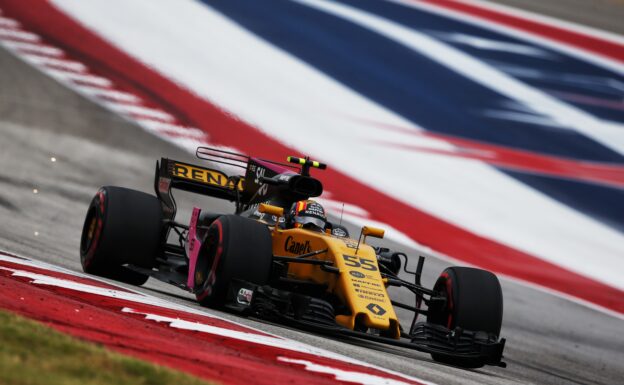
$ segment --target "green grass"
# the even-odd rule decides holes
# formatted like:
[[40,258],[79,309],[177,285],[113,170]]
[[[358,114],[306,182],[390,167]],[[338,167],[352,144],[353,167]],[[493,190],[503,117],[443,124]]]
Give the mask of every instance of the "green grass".
[[101,385],[105,384],[118,385],[208,385],[209,383],[181,372],[159,366],[110,351],[97,345],[85,342],[56,331],[44,325],[8,312],[0,311],[0,385]]

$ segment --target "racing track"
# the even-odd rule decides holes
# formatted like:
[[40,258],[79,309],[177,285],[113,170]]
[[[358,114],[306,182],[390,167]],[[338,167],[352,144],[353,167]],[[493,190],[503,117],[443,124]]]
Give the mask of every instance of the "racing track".
[[[84,210],[96,188],[104,184],[116,184],[151,192],[154,160],[162,156],[184,160],[189,158],[185,152],[146,133],[134,125],[88,101],[51,80],[0,48],[0,161],[0,248],[80,271],[77,252]],[[557,384],[579,383],[616,384],[624,377],[624,341],[621,336],[623,321],[504,279],[505,309],[503,334],[508,340],[506,353],[507,369],[486,368],[478,371],[465,371],[432,363],[426,355],[392,348],[377,347],[371,348],[359,343],[345,343],[284,328],[220,314],[256,328],[318,346],[434,382],[444,384],[501,384],[524,383]],[[196,307],[190,296],[166,285],[151,281],[142,290],[174,302]],[[436,258],[428,258],[425,268],[424,283],[431,284],[437,275],[448,263]],[[193,203],[228,210],[222,203],[200,198],[185,197],[186,208]],[[410,255],[417,255],[419,250],[407,250]]]
[[[93,193],[100,184],[116,184],[151,191],[153,160],[163,155],[188,160],[188,155],[177,148],[161,141],[68,90],[1,50],[0,59],[1,140],[0,149],[2,167],[0,174],[0,214],[3,219],[0,225],[0,248],[53,263],[74,270],[80,271],[77,252],[84,211]],[[503,335],[508,338],[506,357],[509,366],[506,370],[489,368],[476,371],[465,371],[432,363],[428,356],[399,349],[372,348],[332,340],[287,329],[221,314],[257,328],[318,346],[438,383],[452,384],[575,383],[616,384],[624,375],[624,345],[620,336],[622,321],[550,295],[504,280],[503,285],[506,303]],[[143,290],[160,297],[195,307],[190,296],[176,289],[151,280]],[[447,263],[430,257],[426,265],[424,281],[430,285]],[[200,203],[216,206],[221,204],[204,200]],[[408,250],[410,255],[416,255],[418,250]],[[56,162],[49,161],[52,156],[57,158]]]

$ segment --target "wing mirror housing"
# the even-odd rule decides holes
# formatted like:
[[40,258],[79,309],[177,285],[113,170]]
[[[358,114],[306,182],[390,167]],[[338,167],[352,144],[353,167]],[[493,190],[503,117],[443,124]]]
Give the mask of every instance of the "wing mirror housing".
[[384,229],[377,228],[373,227],[365,226],[362,229],[362,234],[364,237],[369,236],[381,239],[384,237],[385,231]]
[[385,233],[385,230],[378,228],[367,226],[363,226],[361,230],[361,232],[356,249],[355,254],[356,252],[356,255],[359,250],[360,243],[365,243],[367,235],[368,236],[369,236],[377,238],[383,238]]
[[280,207],[274,206],[269,204],[261,203],[258,208],[259,212],[277,216],[278,218],[283,216],[284,214],[284,209]]
[[279,221],[281,217],[283,217],[284,213],[284,209],[280,207],[274,206],[269,204],[261,203],[258,208],[258,210],[262,213],[272,215],[276,217],[275,225],[273,231],[274,235],[278,232],[279,226]]

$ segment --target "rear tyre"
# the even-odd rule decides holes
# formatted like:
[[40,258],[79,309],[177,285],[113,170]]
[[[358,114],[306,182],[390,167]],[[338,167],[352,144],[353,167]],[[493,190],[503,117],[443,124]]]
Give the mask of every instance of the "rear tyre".
[[[431,308],[427,317],[427,322],[442,325],[450,329],[459,327],[465,330],[486,332],[499,337],[503,314],[503,300],[501,286],[496,276],[491,272],[475,268],[461,267],[449,267],[443,271],[434,286],[434,291],[445,294],[447,298],[447,306],[442,309]],[[456,366],[468,368],[475,368],[482,367],[486,362],[482,359],[455,358],[439,354],[431,354],[434,360]]]
[[100,189],[91,202],[86,216],[81,239],[80,253],[83,272],[117,280],[128,284],[141,285],[145,283],[149,276],[133,271],[122,265],[130,264],[146,268],[153,268],[156,256],[161,252],[162,216],[162,210],[158,198],[142,192],[114,186],[107,186]]
[[208,230],[206,238],[199,255],[195,271],[196,297],[201,306],[220,307],[225,303],[228,288],[231,280],[236,279],[245,281],[260,285],[268,284],[272,260],[272,241],[270,232],[266,225],[254,220],[234,215],[224,215],[215,220]]

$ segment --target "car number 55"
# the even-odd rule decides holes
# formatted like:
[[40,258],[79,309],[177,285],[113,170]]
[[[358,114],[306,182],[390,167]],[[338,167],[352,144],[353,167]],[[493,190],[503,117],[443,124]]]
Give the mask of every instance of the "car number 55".
[[342,255],[346,265],[350,267],[360,267],[365,270],[372,271],[377,271],[377,267],[374,261],[369,259],[354,256],[346,255]]

